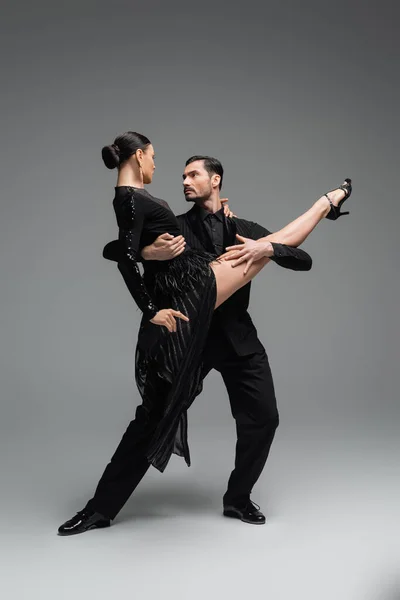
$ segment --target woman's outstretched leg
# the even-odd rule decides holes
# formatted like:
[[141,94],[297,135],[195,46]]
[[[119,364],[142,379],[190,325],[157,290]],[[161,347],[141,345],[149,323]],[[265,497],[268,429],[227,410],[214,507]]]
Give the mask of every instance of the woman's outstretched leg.
[[[350,196],[352,188],[350,179],[346,179],[340,187],[325,194],[310,210],[276,234],[271,234],[264,238],[257,240],[258,242],[267,241],[276,241],[297,246],[305,239],[320,220],[325,217],[335,221],[340,215],[349,213],[340,213],[340,208],[344,201]],[[215,261],[211,265],[216,278],[217,290],[216,308],[225,301],[234,293],[253,279],[270,260],[268,257],[254,261],[245,275],[244,271],[246,262]],[[282,239],[283,235],[287,236]]]
[[231,263],[227,261],[215,262],[211,263],[211,268],[213,269],[216,280],[217,294],[215,309],[228,299],[233,294],[239,289],[248,283],[270,262],[270,258],[262,258],[251,265],[244,276],[245,263],[232,268]]

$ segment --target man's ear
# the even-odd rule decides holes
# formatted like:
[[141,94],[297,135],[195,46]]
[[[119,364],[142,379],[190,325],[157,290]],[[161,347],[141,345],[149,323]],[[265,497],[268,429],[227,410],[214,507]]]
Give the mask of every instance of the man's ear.
[[219,187],[221,179],[220,175],[214,173],[211,179],[211,183],[213,188]]

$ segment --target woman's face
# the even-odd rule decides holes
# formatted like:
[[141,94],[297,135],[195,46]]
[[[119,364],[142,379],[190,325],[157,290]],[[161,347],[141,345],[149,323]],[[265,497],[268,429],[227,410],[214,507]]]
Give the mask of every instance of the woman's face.
[[154,161],[155,155],[154,149],[152,143],[143,150],[141,154],[140,165],[142,170],[143,178],[143,183],[147,184],[151,183],[155,167]]

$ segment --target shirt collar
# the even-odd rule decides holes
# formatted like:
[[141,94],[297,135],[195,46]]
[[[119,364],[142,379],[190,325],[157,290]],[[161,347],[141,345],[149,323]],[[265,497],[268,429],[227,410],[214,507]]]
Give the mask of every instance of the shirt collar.
[[203,222],[208,216],[208,215],[213,214],[219,221],[223,223],[224,221],[224,209],[223,207],[218,211],[215,213],[211,213],[206,210],[200,206],[196,204],[195,206],[197,211],[199,215]]

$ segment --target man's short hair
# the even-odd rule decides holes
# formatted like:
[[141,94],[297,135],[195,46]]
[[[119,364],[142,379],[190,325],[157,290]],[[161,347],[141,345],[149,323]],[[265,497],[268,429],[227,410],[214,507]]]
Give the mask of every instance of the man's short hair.
[[223,188],[222,187],[223,175],[224,171],[223,167],[221,163],[218,159],[208,156],[200,155],[194,155],[187,160],[185,166],[187,166],[192,163],[199,160],[203,160],[204,167],[210,175],[214,174],[218,174],[220,176],[220,180],[219,189]]

